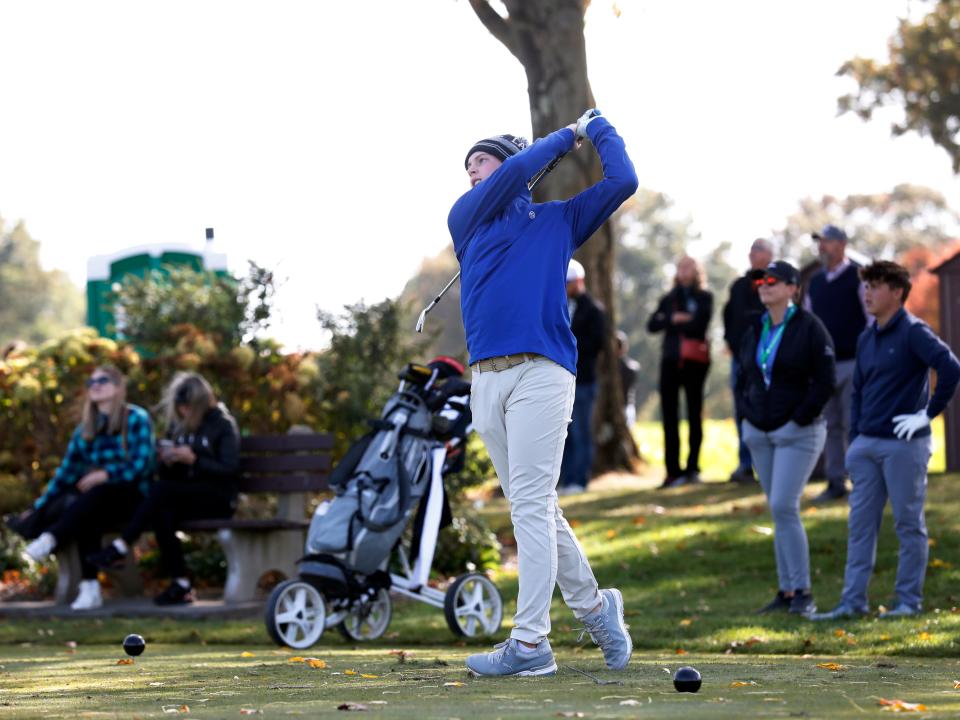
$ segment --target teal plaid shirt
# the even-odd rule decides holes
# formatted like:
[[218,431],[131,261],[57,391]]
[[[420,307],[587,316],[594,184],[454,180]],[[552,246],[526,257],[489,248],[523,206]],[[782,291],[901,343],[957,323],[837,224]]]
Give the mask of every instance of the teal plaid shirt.
[[101,431],[89,442],[82,437],[82,428],[78,426],[74,432],[62,462],[43,494],[34,504],[38,509],[54,496],[70,489],[86,474],[100,467],[108,473],[108,483],[138,483],[140,491],[145,494],[153,477],[155,462],[155,441],[152,423],[147,411],[138,406],[130,404],[128,410],[125,453],[121,434],[112,435]]

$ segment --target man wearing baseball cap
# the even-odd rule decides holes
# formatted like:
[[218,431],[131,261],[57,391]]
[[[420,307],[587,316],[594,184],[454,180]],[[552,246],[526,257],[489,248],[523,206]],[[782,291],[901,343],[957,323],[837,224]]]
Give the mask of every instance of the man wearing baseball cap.
[[845,459],[849,429],[852,385],[857,339],[867,325],[868,316],[864,302],[863,284],[859,277],[859,266],[846,256],[847,234],[835,225],[829,224],[811,235],[817,241],[821,268],[811,279],[804,300],[805,307],[819,317],[831,335],[836,353],[836,386],[824,412],[827,423],[827,437],[824,453],[824,468],[828,486],[814,501],[820,503],[843,498],[847,495]]
[[594,446],[592,432],[592,418],[597,391],[596,376],[596,366],[597,358],[604,346],[606,319],[604,311],[586,290],[584,266],[573,258],[569,263],[566,278],[566,290],[571,320],[571,328],[577,343],[577,367],[574,403],[571,422],[568,428],[558,486],[558,495],[574,494],[585,490],[589,481],[594,455]]

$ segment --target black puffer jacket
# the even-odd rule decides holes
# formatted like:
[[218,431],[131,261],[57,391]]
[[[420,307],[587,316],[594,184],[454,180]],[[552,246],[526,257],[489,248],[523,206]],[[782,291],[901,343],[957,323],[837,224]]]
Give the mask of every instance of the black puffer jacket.
[[173,463],[169,465],[159,463],[160,480],[208,482],[221,488],[224,493],[231,496],[236,494],[236,483],[239,466],[239,445],[240,439],[237,423],[222,403],[206,412],[198,429],[192,433],[170,431],[166,437],[178,445],[189,445],[197,457],[194,464]]
[[746,331],[739,352],[739,371],[736,383],[741,415],[757,428],[767,432],[777,429],[791,420],[802,426],[808,425],[818,418],[831,395],[835,384],[835,361],[833,343],[824,325],[818,318],[798,306],[795,313],[787,325],[773,363],[771,386],[767,388],[756,359],[758,342],[762,332],[762,315],[756,319]]

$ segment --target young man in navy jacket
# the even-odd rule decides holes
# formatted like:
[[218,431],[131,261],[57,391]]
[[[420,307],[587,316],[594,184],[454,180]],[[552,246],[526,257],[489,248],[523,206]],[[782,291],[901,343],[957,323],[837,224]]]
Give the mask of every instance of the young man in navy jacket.
[[[865,330],[858,339],[851,408],[851,443],[845,460],[853,485],[848,523],[848,543],[844,587],[839,604],[832,611],[812,616],[816,620],[831,620],[867,614],[867,589],[876,559],[877,538],[886,501],[890,498],[900,547],[896,583],[897,606],[881,614],[881,618],[909,617],[920,613],[928,550],[924,511],[928,464],[931,453],[930,421],[944,410],[960,382],[960,361],[926,324],[902,308],[911,288],[908,270],[895,263],[880,260],[862,270],[866,307],[877,322]],[[929,374],[931,369],[937,372],[936,391],[930,396]]]
[[[558,582],[564,598],[603,652],[607,667],[621,670],[628,662],[633,647],[624,622],[622,595],[615,589],[600,590],[585,555],[558,505],[556,491],[565,438],[574,400],[577,348],[571,328],[564,281],[571,256],[637,188],[637,178],[623,141],[605,118],[590,110],[574,123],[530,145],[507,134],[479,141],[468,151],[465,163],[472,188],[455,202],[447,221],[461,269],[461,307],[473,374],[471,400],[474,427],[483,438],[509,503],[518,552],[519,592],[512,636],[489,653],[469,656],[467,665],[472,674],[489,676],[552,675],[558,669],[549,643],[551,598]],[[533,203],[528,188],[529,179],[584,138],[592,141],[603,164],[604,179],[565,202]]]

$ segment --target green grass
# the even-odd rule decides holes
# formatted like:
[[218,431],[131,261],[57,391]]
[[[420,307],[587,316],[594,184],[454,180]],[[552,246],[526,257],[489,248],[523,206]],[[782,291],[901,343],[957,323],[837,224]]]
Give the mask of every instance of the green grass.
[[[602,671],[594,654],[560,651],[558,661],[620,684],[598,685],[587,677],[563,668],[555,678],[490,680],[468,678],[461,666],[466,652],[445,646],[417,648],[402,664],[382,648],[349,649],[320,647],[310,654],[326,661],[328,667],[314,670],[267,646],[249,646],[252,657],[242,657],[240,647],[201,648],[179,645],[153,645],[132,665],[117,665],[119,648],[79,647],[72,656],[51,648],[15,648],[5,653],[0,671],[0,718],[161,717],[233,718],[248,714],[269,717],[337,715],[337,707],[347,703],[364,704],[375,717],[393,718],[604,717],[714,718],[785,717],[845,718],[880,712],[880,698],[923,703],[939,717],[960,713],[960,693],[952,688],[959,670],[957,662],[878,658],[844,660],[842,669],[835,672],[815,666],[836,658],[756,656],[746,662],[735,657],[647,655],[635,660],[625,672]],[[675,693],[670,674],[681,664],[693,664],[703,673],[704,685],[698,694]],[[349,670],[374,677],[343,674]]]
[[[952,566],[960,554],[960,501],[955,490],[960,476],[931,475],[926,515],[932,545],[926,590],[927,613],[915,619],[886,622],[875,618],[821,625],[790,617],[757,617],[754,613],[776,590],[770,518],[758,488],[716,482],[659,492],[654,474],[648,477],[608,476],[586,495],[563,498],[564,512],[574,525],[602,585],[622,588],[636,654],[623,673],[607,673],[594,647],[577,645],[578,626],[557,595],[554,601],[552,642],[562,663],[624,683],[602,687],[566,668],[556,679],[477,681],[466,679],[462,663],[467,653],[490,647],[489,640],[460,641],[449,633],[440,611],[417,603],[397,601],[392,625],[382,640],[357,649],[331,631],[307,655],[324,659],[330,667],[319,671],[287,662],[289,654],[270,645],[260,619],[220,621],[137,619],[0,621],[0,720],[5,717],[111,716],[164,717],[164,710],[186,704],[197,717],[236,717],[244,707],[272,716],[333,714],[341,702],[363,702],[382,717],[554,717],[563,712],[582,712],[587,717],[751,717],[762,716],[853,717],[880,711],[879,697],[925,703],[936,715],[960,713],[958,642],[960,638],[960,571]],[[803,513],[810,540],[815,595],[822,608],[838,600],[845,556],[846,508],[841,504]],[[516,580],[510,555],[512,534],[505,502],[493,499],[480,509],[507,545],[506,563],[496,577],[506,600],[504,637],[515,608]],[[875,606],[892,596],[896,563],[896,542],[889,513],[885,516],[871,598]],[[699,695],[675,694],[666,671],[690,663],[705,673],[705,687]],[[131,631],[146,635],[148,652],[133,665],[116,665],[123,636]],[[836,673],[814,667],[818,662],[838,662],[847,668]],[[405,664],[388,652],[395,647],[414,653]],[[341,675],[347,668],[379,676],[375,678]],[[757,685],[730,687],[739,680]],[[641,705],[619,705],[634,698]]]

